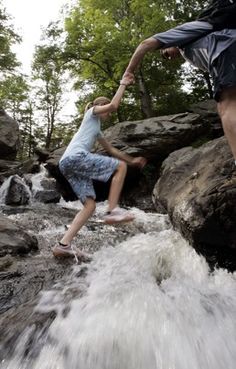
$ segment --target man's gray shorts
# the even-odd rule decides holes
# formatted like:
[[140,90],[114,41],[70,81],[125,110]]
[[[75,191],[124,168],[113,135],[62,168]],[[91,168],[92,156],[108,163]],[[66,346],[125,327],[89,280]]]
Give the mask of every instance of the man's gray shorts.
[[214,97],[216,101],[220,101],[220,96],[223,90],[228,87],[236,87],[236,41],[230,47],[223,51],[210,67],[210,73],[213,79],[214,91]]
[[98,180],[103,182],[107,182],[117,168],[119,164],[119,160],[111,157],[95,154],[88,152],[82,151],[75,156],[65,158],[59,162],[59,166],[60,170],[64,176],[70,184],[73,190],[82,203],[84,203],[88,197],[95,199],[96,197],[93,184],[93,180]]

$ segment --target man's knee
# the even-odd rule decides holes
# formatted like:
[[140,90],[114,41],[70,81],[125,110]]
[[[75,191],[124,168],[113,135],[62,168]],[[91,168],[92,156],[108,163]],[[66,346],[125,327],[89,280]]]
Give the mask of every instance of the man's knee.
[[224,88],[220,96],[219,102],[217,103],[217,107],[219,115],[220,115],[221,119],[230,119],[231,115],[232,115],[232,111],[235,112],[236,108],[236,86],[232,87]]

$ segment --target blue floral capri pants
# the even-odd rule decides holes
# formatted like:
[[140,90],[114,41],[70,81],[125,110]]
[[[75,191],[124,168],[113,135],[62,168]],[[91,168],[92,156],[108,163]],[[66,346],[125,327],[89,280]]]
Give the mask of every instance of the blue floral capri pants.
[[103,182],[107,182],[112,175],[116,170],[119,164],[119,160],[111,157],[95,154],[88,152],[82,151],[75,156],[69,156],[63,159],[59,163],[59,168],[61,172],[70,184],[73,190],[82,203],[86,202],[86,198],[90,197],[96,200],[96,195],[94,189],[93,180],[98,180]]

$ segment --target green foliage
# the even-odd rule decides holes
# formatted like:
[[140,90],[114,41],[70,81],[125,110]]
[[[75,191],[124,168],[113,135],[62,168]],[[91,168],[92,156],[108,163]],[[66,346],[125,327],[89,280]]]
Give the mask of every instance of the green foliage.
[[[141,40],[159,31],[164,31],[168,24],[169,28],[174,22],[166,20],[161,4],[149,0],[113,1],[81,0],[78,6],[74,8],[66,22],[66,29],[67,33],[65,53],[65,57],[69,62],[69,66],[77,79],[76,88],[84,93],[78,104],[80,111],[86,102],[100,95],[112,97],[116,90],[120,79],[134,50]],[[181,85],[176,71],[181,63],[168,64],[164,68],[159,53],[150,53],[146,57],[142,67],[142,73],[145,84],[153,102],[155,114],[157,113],[162,102],[163,93],[173,90],[173,83],[178,93]],[[138,85],[129,90],[120,111],[122,120],[130,105],[130,117],[141,118],[140,109],[140,94]]]
[[[28,84],[25,77],[16,72],[17,61],[10,47],[21,40],[9,23],[9,18],[2,6],[0,1],[0,44],[1,48],[0,63],[2,74],[0,80],[0,105],[19,121],[22,138],[22,147],[20,155],[22,158],[31,155],[35,142],[40,143],[48,148],[67,144],[74,132],[78,127],[82,119],[85,105],[98,96],[105,96],[112,98],[116,91],[123,73],[135,49],[142,40],[156,33],[164,31],[174,26],[195,18],[197,14],[205,5],[207,1],[179,0],[162,1],[144,0],[79,0],[65,20],[65,27],[66,33],[64,33],[58,22],[52,23],[45,29],[41,43],[36,48],[33,63],[33,78],[37,85],[34,91]],[[169,61],[163,61],[158,51],[146,55],[137,75],[136,85],[128,87],[118,112],[104,127],[104,128],[118,121],[137,120],[147,116],[169,114],[184,111],[191,102],[208,97],[211,90],[210,77],[195,70],[188,72],[182,66],[183,60]],[[63,98],[66,77],[65,70],[69,71],[75,79],[75,88],[80,96],[77,103],[78,115],[74,121],[69,125],[59,121],[58,117],[63,105]],[[191,95],[183,87],[186,83],[190,87]],[[144,100],[149,103],[148,110],[144,110]],[[40,118],[39,125],[35,117],[35,111]]]
[[11,51],[11,46],[22,39],[15,33],[12,26],[9,22],[9,17],[4,9],[1,0],[0,2],[0,51],[1,49],[0,56],[0,62],[1,72],[10,71],[14,70],[14,69],[19,63],[17,62],[15,54]]
[[64,66],[64,62],[62,59],[62,34],[63,30],[59,27],[57,23],[50,23],[43,36],[44,44],[36,46],[36,51],[34,55],[34,59],[32,68],[33,72],[33,78],[38,81],[38,86],[36,87],[37,103],[37,107],[43,114],[46,123],[44,128],[45,146],[46,148],[50,148],[53,138],[55,124],[59,112],[61,111],[63,102],[62,99],[63,93],[63,89],[65,85]]
[[[187,21],[196,16],[197,12],[201,9],[205,1],[175,1],[165,2],[161,0],[154,2],[150,0],[116,0],[112,1],[104,0],[80,0],[71,12],[65,23],[67,34],[64,53],[64,59],[76,79],[75,88],[80,91],[80,99],[77,104],[81,113],[86,103],[98,96],[107,96],[111,98],[117,89],[119,81],[125,69],[134,50],[142,40],[158,32],[164,31],[180,23]],[[183,71],[181,67],[183,60],[168,62],[162,60],[158,52],[147,54],[141,66],[139,78],[143,81],[146,96],[152,104],[152,115],[159,115],[168,111],[170,105],[172,113],[178,112],[185,107],[189,97],[183,90]],[[141,111],[142,104],[139,83],[129,89],[119,111],[119,120],[142,118],[145,113]],[[201,90],[199,83],[197,97],[205,88],[205,84]]]
[[34,151],[34,147],[37,146],[36,139],[34,135],[34,132],[36,128],[36,124],[34,118],[34,109],[35,107],[28,97],[27,101],[25,102],[24,107],[21,111],[20,113],[20,117],[18,120],[20,127],[21,138],[21,142],[20,149],[18,153],[18,158],[21,160],[28,158],[32,155]]
[[29,90],[29,87],[23,75],[18,74],[10,74],[5,77],[0,83],[0,106],[4,109],[8,111],[12,115],[14,119],[18,119],[20,114],[20,110],[22,109],[22,104],[27,98]]

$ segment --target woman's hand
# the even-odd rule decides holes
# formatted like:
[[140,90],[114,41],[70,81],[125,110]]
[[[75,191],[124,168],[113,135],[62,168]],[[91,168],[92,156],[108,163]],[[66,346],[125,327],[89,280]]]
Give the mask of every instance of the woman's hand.
[[136,157],[132,159],[131,163],[128,163],[132,166],[136,166],[142,169],[146,164],[147,162],[146,158],[142,157]]

